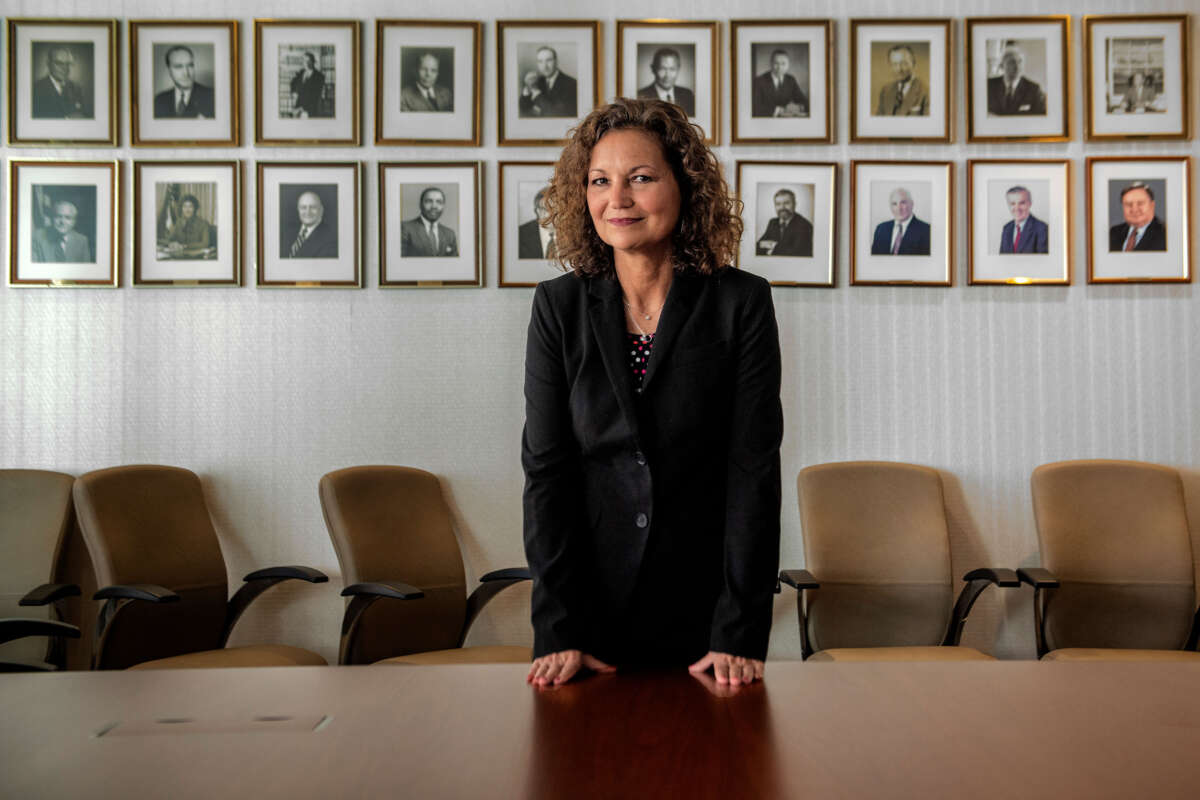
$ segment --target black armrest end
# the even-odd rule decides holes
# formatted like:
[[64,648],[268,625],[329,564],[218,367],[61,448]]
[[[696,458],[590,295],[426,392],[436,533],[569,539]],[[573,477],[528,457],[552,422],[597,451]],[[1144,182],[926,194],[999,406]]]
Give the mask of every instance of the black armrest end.
[[80,638],[80,630],[77,626],[56,620],[24,618],[5,618],[0,620],[0,642],[6,642],[30,636],[58,636],[68,638]]
[[1021,582],[1029,584],[1037,589],[1050,588],[1056,588],[1060,585],[1058,578],[1048,570],[1040,567],[1018,568],[1017,573]]
[[273,579],[298,579],[307,581],[311,583],[321,583],[329,581],[327,575],[311,567],[295,565],[279,566],[260,569],[247,574],[244,578],[246,582],[258,580]]
[[532,577],[528,567],[517,567],[501,569],[489,572],[480,577],[480,582],[488,582],[498,580],[531,580]]
[[67,597],[79,596],[81,592],[79,586],[74,584],[63,584],[47,583],[39,586],[27,593],[19,602],[19,606],[37,606],[46,605]]
[[358,596],[362,595],[384,597],[399,599],[418,599],[424,597],[424,593],[419,589],[410,585],[394,581],[386,582],[364,582],[351,585],[342,590],[341,596]]
[[780,571],[778,580],[782,583],[798,590],[813,589],[818,589],[820,585],[813,575],[806,569],[786,569]]
[[985,580],[1002,587],[1010,588],[1020,586],[1020,581],[1017,574],[1014,570],[1004,568],[977,568],[962,576],[964,581]]
[[180,601],[179,595],[169,589],[158,585],[141,583],[143,584],[113,585],[102,588],[93,595],[93,600],[124,599],[133,599],[156,603]]

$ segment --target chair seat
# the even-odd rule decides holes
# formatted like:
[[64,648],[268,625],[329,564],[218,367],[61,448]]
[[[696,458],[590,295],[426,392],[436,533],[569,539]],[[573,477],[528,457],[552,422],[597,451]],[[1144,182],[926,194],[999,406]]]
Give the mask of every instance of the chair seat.
[[532,648],[516,646],[477,646],[452,649],[423,652],[381,660],[376,664],[425,665],[475,664],[488,663],[530,663],[532,659]]
[[327,666],[327,660],[310,650],[283,645],[256,645],[201,651],[140,663],[128,668],[133,670],[144,669],[175,669],[198,668],[300,666]]
[[1188,661],[1200,663],[1200,652],[1181,650],[1124,649],[1110,648],[1065,648],[1051,651],[1041,658],[1045,661]]
[[920,661],[991,661],[995,658],[972,648],[957,646],[897,646],[891,647],[856,648],[836,648],[817,652],[808,658],[808,662],[872,662],[895,661],[915,662]]

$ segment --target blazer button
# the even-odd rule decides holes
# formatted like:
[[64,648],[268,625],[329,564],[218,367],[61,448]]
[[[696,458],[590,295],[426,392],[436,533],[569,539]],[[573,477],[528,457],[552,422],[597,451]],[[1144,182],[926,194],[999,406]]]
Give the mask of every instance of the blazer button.
[[635,460],[638,465],[645,466],[647,462],[643,452],[639,450],[635,452],[634,456]]
[[642,529],[646,528],[648,524],[648,518],[646,514],[639,512],[635,519],[635,523],[638,529]]

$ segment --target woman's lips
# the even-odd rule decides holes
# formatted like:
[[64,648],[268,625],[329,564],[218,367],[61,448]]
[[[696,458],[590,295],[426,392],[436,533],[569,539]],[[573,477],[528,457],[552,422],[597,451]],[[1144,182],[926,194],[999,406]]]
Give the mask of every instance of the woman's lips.
[[611,225],[622,226],[627,226],[640,221],[640,218],[611,218],[606,221]]

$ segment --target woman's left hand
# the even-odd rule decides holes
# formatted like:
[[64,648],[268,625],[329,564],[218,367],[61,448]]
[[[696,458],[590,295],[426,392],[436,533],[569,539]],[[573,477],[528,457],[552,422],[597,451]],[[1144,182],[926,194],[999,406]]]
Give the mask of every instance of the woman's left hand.
[[712,667],[717,683],[735,686],[752,683],[763,678],[764,670],[764,661],[713,651],[709,653],[689,667],[689,673],[701,673]]

